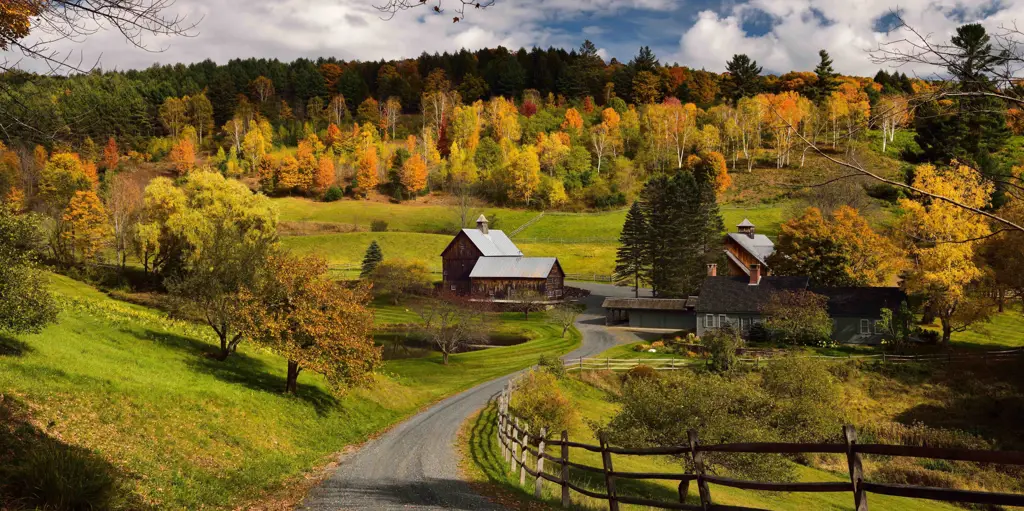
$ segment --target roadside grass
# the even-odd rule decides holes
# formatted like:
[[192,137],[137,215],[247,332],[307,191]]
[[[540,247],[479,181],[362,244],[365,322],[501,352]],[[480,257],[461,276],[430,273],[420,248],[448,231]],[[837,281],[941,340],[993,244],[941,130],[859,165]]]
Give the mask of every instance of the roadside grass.
[[[529,501],[532,497],[534,480],[527,476],[527,487],[519,486],[518,475],[509,472],[509,463],[503,459],[495,428],[496,408],[492,403],[465,425],[463,431],[463,471],[477,485],[494,487],[485,493],[505,496],[501,503]],[[810,509],[845,510],[852,506],[852,495],[848,493],[790,493],[747,491],[710,484],[712,498],[715,504],[739,506],[786,511]],[[617,405],[601,390],[571,378],[561,380],[560,385],[580,415],[580,419],[569,430],[569,440],[597,445],[596,435],[586,421],[602,425],[617,409]],[[644,457],[613,455],[614,470],[625,472],[663,472],[683,473],[683,461],[667,457]],[[678,488],[674,483],[619,479],[615,486],[619,494],[673,502],[678,500]],[[872,509],[920,511],[931,510],[952,510],[960,508],[935,502],[871,494],[869,499]],[[847,481],[848,475],[797,465],[797,479],[804,482]],[[575,485],[599,492],[605,492],[603,476],[571,468],[569,477]],[[578,449],[571,449],[570,460],[593,467],[602,467],[600,454]],[[573,509],[606,509],[606,501],[589,498],[571,491]],[[559,486],[546,482],[543,486],[543,502],[554,509],[560,500]],[[687,503],[699,504],[696,485],[690,484]],[[619,507],[624,510],[648,509],[644,507],[624,504]],[[546,463],[546,470],[555,471],[555,463]]]
[[[547,323],[541,314],[527,320],[503,315],[501,328],[533,339],[524,344],[453,355],[448,366],[440,364],[440,355],[386,362],[371,387],[352,389],[342,397],[332,396],[321,376],[306,371],[300,376],[298,396],[283,395],[286,364],[283,358],[245,343],[223,363],[204,356],[217,350],[207,327],[173,320],[159,311],[111,299],[96,289],[62,276],[52,276],[52,288],[65,307],[58,322],[39,334],[0,338],[0,401],[24,407],[45,437],[94,454],[112,465],[134,502],[151,509],[233,509],[286,491],[346,446],[361,442],[440,398],[536,363],[541,354],[561,354],[579,344],[578,332],[562,340],[559,328]],[[405,322],[410,314],[390,306],[381,312],[385,322]],[[0,438],[10,433],[0,427]]]

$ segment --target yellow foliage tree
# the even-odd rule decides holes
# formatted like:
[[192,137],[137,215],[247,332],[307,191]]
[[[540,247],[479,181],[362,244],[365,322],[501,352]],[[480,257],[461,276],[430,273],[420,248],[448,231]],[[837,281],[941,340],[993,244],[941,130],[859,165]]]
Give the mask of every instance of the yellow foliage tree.
[[319,159],[317,173],[314,182],[314,187],[317,192],[322,194],[335,183],[336,177],[333,151],[328,150],[326,154]]
[[506,184],[506,192],[509,199],[515,202],[529,203],[540,184],[540,164],[536,149],[532,146],[526,146],[522,148],[513,148],[509,153],[508,163],[505,168]]
[[366,193],[376,188],[379,182],[378,171],[378,156],[376,147],[372,146],[362,149],[359,153],[357,177],[358,186]]
[[66,229],[61,233],[69,250],[69,255],[74,262],[94,262],[103,246],[110,238],[112,231],[108,221],[107,212],[98,196],[92,191],[76,191],[64,212],[63,219]]
[[400,181],[402,185],[409,194],[415,194],[426,187],[427,181],[427,166],[425,161],[420,154],[415,154],[404,161],[400,174]]
[[[912,242],[909,248],[913,269],[904,281],[908,292],[925,294],[926,304],[942,323],[942,342],[947,344],[953,331],[960,331],[984,317],[985,308],[979,306],[979,301],[969,295],[969,287],[983,277],[984,271],[976,264],[976,250],[982,242],[977,239],[991,234],[989,224],[977,214],[942,200],[918,201],[900,198],[899,205],[905,212],[900,226],[901,230]],[[916,167],[913,185],[921,190],[949,198],[970,207],[981,208],[988,206],[993,188],[992,184],[971,168],[954,162],[949,168],[940,169],[929,164]]]
[[309,140],[303,140],[299,142],[295,158],[298,165],[298,180],[295,186],[297,190],[303,193],[309,192],[313,185],[315,176],[318,171],[319,164],[315,154],[315,149],[313,143]]
[[286,155],[282,159],[276,173],[277,177],[276,183],[276,187],[279,192],[289,192],[298,189],[301,185],[303,181],[298,160],[294,157],[290,155]]

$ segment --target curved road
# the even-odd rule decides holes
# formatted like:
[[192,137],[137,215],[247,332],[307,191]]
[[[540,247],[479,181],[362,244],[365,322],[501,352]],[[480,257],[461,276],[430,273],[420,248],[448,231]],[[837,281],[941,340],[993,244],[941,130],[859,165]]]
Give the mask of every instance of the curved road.
[[[493,510],[501,508],[475,494],[459,474],[459,457],[455,445],[458,431],[465,420],[502,389],[509,375],[480,385],[444,400],[399,425],[384,435],[368,443],[355,453],[343,459],[335,472],[308,495],[299,509],[306,511],[323,511],[345,509],[405,509],[428,510],[451,509]],[[576,323],[583,336],[582,346],[562,358],[574,358],[590,356],[622,343],[636,341],[631,338],[620,339],[604,328],[604,314],[600,306],[605,296],[632,296],[631,289],[599,284],[573,283],[591,291],[592,295],[583,301],[588,307]]]

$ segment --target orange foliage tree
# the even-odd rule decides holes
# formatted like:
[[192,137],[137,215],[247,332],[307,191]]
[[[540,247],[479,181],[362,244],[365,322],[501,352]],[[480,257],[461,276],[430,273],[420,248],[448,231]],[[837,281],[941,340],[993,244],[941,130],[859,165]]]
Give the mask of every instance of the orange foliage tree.
[[293,394],[297,393],[297,379],[301,371],[309,370],[323,374],[333,392],[341,395],[348,387],[372,382],[372,371],[382,362],[381,350],[372,340],[373,312],[366,306],[371,296],[365,287],[347,288],[333,282],[328,276],[326,263],[318,258],[276,254],[271,256],[265,268],[256,280],[256,284],[241,293],[240,306],[243,336],[287,359],[288,368],[285,392]]
[[297,159],[291,155],[287,155],[282,159],[280,164],[277,169],[276,189],[280,192],[289,192],[298,188],[302,182],[301,172],[299,167],[299,163]]
[[110,170],[115,169],[119,162],[119,149],[115,139],[110,137],[107,144],[104,148],[103,155],[103,164],[105,169]]
[[399,178],[400,177],[401,184],[410,195],[415,194],[426,187],[428,174],[426,162],[420,154],[415,154],[404,161]]
[[375,147],[371,145],[359,151],[357,178],[357,184],[365,193],[377,187],[379,182],[378,171],[378,155]]
[[303,140],[298,142],[298,148],[295,157],[298,165],[297,182],[294,187],[302,193],[309,192],[314,183],[316,173],[318,173],[319,165],[313,145],[310,140]]
[[583,127],[583,120],[579,112],[574,108],[567,108],[565,115],[565,119],[561,125],[561,129],[569,131],[571,130],[576,136],[579,136]]
[[111,229],[107,219],[107,213],[101,201],[94,191],[79,191],[75,193],[64,212],[63,219],[66,227],[62,233],[65,242],[70,253],[68,254],[73,261],[87,262],[95,260],[100,251],[111,235]]
[[195,167],[195,148],[193,142],[189,137],[182,137],[172,148],[169,155],[170,161],[174,164],[174,168],[178,176],[182,176],[192,171]]
[[314,187],[317,192],[322,194],[336,182],[336,173],[334,161],[333,151],[328,150],[326,154],[319,159],[317,171],[314,182]]

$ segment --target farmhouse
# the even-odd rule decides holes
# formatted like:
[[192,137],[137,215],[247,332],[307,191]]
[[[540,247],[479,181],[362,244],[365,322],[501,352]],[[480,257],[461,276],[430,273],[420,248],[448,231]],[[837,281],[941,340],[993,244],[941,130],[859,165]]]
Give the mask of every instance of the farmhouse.
[[625,324],[633,328],[684,330],[696,330],[695,308],[698,297],[692,296],[685,299],[631,298],[618,298],[610,297],[605,299],[602,305],[606,312],[606,324],[610,325]]
[[833,321],[832,340],[848,344],[879,344],[882,339],[882,332],[880,328],[881,310],[885,308],[895,311],[906,298],[901,289],[890,287],[808,288],[808,277],[761,276],[759,264],[751,264],[748,277],[718,276],[714,274],[713,265],[709,265],[709,273],[702,285],[698,302],[695,307],[697,334],[701,335],[708,330],[725,326],[733,326],[746,336],[754,325],[762,322],[761,308],[767,303],[773,293],[780,291],[806,290],[828,297],[827,310]]
[[466,296],[499,300],[513,300],[527,292],[535,292],[554,301],[564,296],[564,273],[556,257],[526,257],[503,231],[489,229],[488,220],[482,215],[477,219],[477,229],[462,229],[442,252],[443,268],[443,288],[445,292]]

